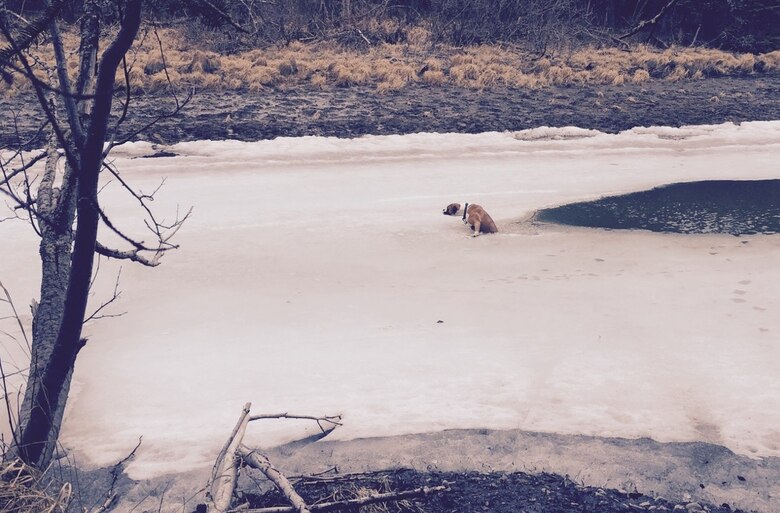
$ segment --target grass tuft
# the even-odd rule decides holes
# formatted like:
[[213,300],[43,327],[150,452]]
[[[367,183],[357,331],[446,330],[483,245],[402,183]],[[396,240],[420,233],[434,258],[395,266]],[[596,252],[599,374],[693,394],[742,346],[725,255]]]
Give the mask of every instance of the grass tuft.
[[758,57],[758,61],[762,63],[762,68],[766,71],[771,71],[780,70],[780,49],[775,51],[763,54]]
[[25,465],[20,460],[14,460],[0,465],[0,510],[4,513],[54,513],[66,511],[72,494],[70,484],[66,483],[56,493],[52,493],[44,484],[41,473]]
[[426,70],[422,75],[422,81],[426,84],[432,86],[441,86],[447,83],[447,77],[443,71],[437,70]]
[[645,83],[651,79],[650,74],[647,70],[643,69],[636,69],[631,78],[631,82],[637,84]]

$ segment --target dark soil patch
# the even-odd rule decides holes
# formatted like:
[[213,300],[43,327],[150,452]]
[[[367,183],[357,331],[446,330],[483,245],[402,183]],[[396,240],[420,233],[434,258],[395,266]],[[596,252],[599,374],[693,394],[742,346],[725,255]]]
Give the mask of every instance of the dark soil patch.
[[[368,491],[378,492],[399,491],[447,484],[450,490],[400,502],[385,509],[362,510],[375,512],[444,513],[474,513],[484,511],[494,513],[608,513],[650,511],[664,511],[726,513],[738,511],[725,504],[718,506],[703,503],[670,501],[660,497],[652,497],[636,492],[582,486],[565,477],[546,473],[532,475],[524,473],[488,473],[466,472],[462,473],[440,472],[427,473],[410,470],[398,470],[367,474],[336,480],[301,480],[294,487],[309,504],[354,498]],[[277,490],[272,490],[261,495],[249,494],[245,497],[251,508],[261,508],[288,504]]]
[[[311,135],[344,137],[425,132],[451,132],[472,133],[526,129],[541,126],[573,126],[615,132],[638,126],[672,126],[780,119],[780,75],[768,74],[741,78],[729,77],[673,82],[657,80],[638,85],[574,87],[554,87],[535,90],[521,89],[493,89],[481,91],[451,87],[411,86],[395,93],[380,94],[370,87],[337,88],[322,90],[303,87],[286,90],[269,89],[258,93],[216,92],[199,92],[178,116],[160,121],[133,138],[166,144],[189,140],[230,139],[253,141],[285,136],[293,137]],[[39,122],[33,95],[0,100],[0,109],[8,114],[0,124],[0,147],[9,147],[21,140],[38,147],[43,146],[43,134],[38,134]],[[131,133],[174,106],[171,98],[150,95],[137,98],[123,132]]]

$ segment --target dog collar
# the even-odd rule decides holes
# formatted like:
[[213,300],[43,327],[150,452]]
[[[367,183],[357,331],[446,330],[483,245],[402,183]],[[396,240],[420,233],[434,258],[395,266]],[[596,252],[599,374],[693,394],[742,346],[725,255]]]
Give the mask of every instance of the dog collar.
[[462,219],[465,221],[466,220],[467,212],[469,204],[467,203],[465,203],[465,205]]

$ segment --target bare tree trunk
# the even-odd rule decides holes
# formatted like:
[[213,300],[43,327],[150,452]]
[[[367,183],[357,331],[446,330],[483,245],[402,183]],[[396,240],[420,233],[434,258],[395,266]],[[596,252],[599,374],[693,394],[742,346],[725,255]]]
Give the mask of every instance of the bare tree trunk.
[[[177,248],[170,240],[189,216],[189,212],[171,223],[160,223],[147,204],[154,196],[140,194],[121,178],[111,163],[103,160],[117,140],[106,146],[108,123],[113,101],[115,75],[140,28],[142,0],[82,0],[78,75],[74,83],[68,72],[72,63],[60,34],[58,18],[67,0],[44,0],[47,9],[36,19],[29,21],[18,15],[18,23],[10,24],[4,15],[6,6],[0,1],[0,33],[9,45],[0,49],[0,67],[11,61],[19,62],[18,70],[32,86],[51,130],[51,137],[46,151],[0,177],[0,189],[15,202],[15,208],[24,210],[41,239],[39,250],[42,264],[40,301],[33,304],[33,335],[29,374],[14,436],[13,454],[31,466],[43,469],[49,465],[56,446],[77,355],[86,342],[81,337],[83,324],[94,316],[85,316],[96,253],[112,258],[130,260],[153,268],[165,252]],[[104,169],[114,175],[127,192],[141,204],[147,226],[158,238],[153,245],[138,241],[119,230],[103,212],[98,201],[98,179]],[[113,41],[103,53],[97,66],[101,27],[101,11],[110,7],[120,14],[119,30]],[[99,221],[132,246],[126,251],[107,247],[96,241]],[[45,61],[30,58],[30,50],[45,31],[56,62],[53,68]],[[43,174],[30,178],[27,174],[34,164],[45,158]],[[115,130],[124,122],[130,99],[128,91]],[[12,178],[23,176],[23,193],[18,195]],[[176,115],[190,99],[176,103],[176,109],[164,116]],[[35,76],[42,70],[49,74],[47,85]],[[125,86],[129,92],[128,77],[125,73]],[[34,194],[31,184],[38,184]]]
[[[26,429],[47,369],[51,366],[57,337],[62,324],[71,272],[71,253],[73,246],[73,224],[75,219],[77,179],[70,164],[65,164],[64,178],[59,188],[54,187],[59,158],[56,135],[52,132],[47,150],[48,154],[45,173],[38,189],[37,205],[39,217],[41,272],[41,291],[40,302],[33,306],[33,338],[29,376],[20,413],[19,427],[21,433]],[[79,96],[91,92],[95,74],[95,65],[99,33],[97,5],[94,1],[87,1],[84,6],[85,12],[81,23],[80,70],[76,92]],[[67,374],[56,402],[60,407],[51,412],[53,426],[40,459],[42,464],[47,465],[55,450],[73,372],[72,367]],[[77,115],[69,121],[80,125],[73,131],[82,132],[80,115],[85,114],[87,102],[79,101],[73,109]],[[66,63],[60,60],[57,64],[60,70],[66,69]],[[68,84],[60,82],[60,90],[67,92]],[[56,99],[52,93],[51,102],[53,108]],[[57,28],[53,21],[51,31],[56,32]]]
[[[62,321],[63,309],[67,295],[67,288],[70,276],[70,255],[73,239],[72,226],[75,210],[75,204],[71,198],[68,205],[63,205],[68,223],[44,222],[40,224],[41,240],[39,247],[42,268],[40,302],[33,306],[33,341],[31,349],[31,362],[26,390],[20,412],[20,426],[22,431],[29,421],[34,399],[41,385],[43,376],[52,359],[55,343]],[[48,169],[57,165],[58,158],[56,148],[50,145],[46,173],[39,188],[39,212],[48,219],[53,220],[58,203],[59,192],[52,188],[54,169]],[[44,461],[50,460],[59,431],[58,427],[52,433],[53,440],[48,445]],[[57,403],[63,404],[69,390],[71,371],[60,393],[60,399]],[[54,425],[60,426],[64,412],[64,407],[54,413]],[[51,174],[52,180],[48,179]]]
[[[95,90],[95,97],[89,117],[89,124],[82,147],[78,142],[81,126],[75,126],[71,116],[70,127],[77,140],[79,168],[71,178],[75,183],[75,204],[77,221],[70,262],[70,270],[59,322],[56,305],[44,318],[41,311],[37,314],[35,323],[46,327],[47,338],[57,326],[53,344],[45,343],[37,356],[46,361],[35,362],[37,377],[28,387],[32,387],[29,402],[25,396],[24,410],[29,413],[27,421],[21,426],[18,453],[26,463],[41,469],[48,466],[57,441],[71,376],[77,355],[84,343],[81,337],[93,267],[99,218],[97,194],[99,173],[101,169],[109,116],[111,108],[114,77],[119,64],[134,40],[140,26],[141,0],[128,0],[120,31],[101,59]],[[52,303],[58,303],[63,298],[60,290],[52,293]],[[57,250],[57,244],[53,244],[55,261],[59,264],[62,255]]]

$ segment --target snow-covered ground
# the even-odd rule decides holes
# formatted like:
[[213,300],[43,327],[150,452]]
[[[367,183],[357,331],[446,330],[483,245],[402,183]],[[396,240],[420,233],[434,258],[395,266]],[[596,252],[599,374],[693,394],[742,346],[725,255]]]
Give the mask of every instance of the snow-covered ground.
[[[737,125],[637,129],[615,135],[569,128],[472,135],[418,134],[354,139],[296,138],[253,143],[201,141],[174,145],[175,158],[132,158],[154,152],[145,142],[121,147],[112,155],[126,179],[147,193],[164,177],[168,179],[154,206],[171,218],[178,204],[195,210],[177,238],[182,248],[166,256],[158,269],[122,264],[122,299],[113,310],[127,315],[88,324],[89,343],[80,355],[62,439],[84,462],[107,464],[125,455],[143,434],[144,446],[129,472],[135,478],[210,464],[247,400],[257,413],[345,414],[344,425],[334,436],[342,439],[467,427],[508,428],[676,441],[709,440],[750,456],[780,456],[780,236],[681,235],[533,226],[519,222],[538,208],[685,180],[780,178],[780,121]],[[24,312],[38,285],[37,248],[30,226],[19,221],[0,223],[3,256],[0,277]],[[449,202],[480,202],[498,223],[500,234],[470,239],[460,219],[440,215]],[[137,207],[112,183],[103,192],[104,204],[117,223],[141,231]],[[250,440],[264,446],[295,438],[311,426],[272,422],[250,428]],[[103,262],[96,305],[111,292],[118,264]],[[15,344],[3,337],[5,363]]]

